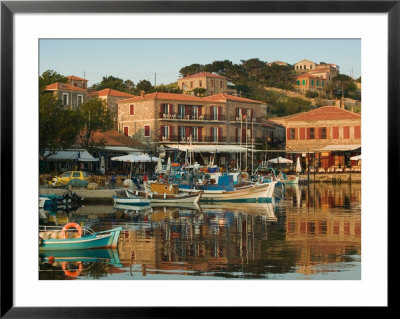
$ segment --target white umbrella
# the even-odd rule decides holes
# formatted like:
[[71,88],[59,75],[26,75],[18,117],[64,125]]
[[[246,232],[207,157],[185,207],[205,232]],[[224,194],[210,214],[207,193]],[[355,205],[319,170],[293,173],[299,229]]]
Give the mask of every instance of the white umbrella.
[[105,173],[105,165],[104,156],[101,156],[100,163],[100,170],[103,176]]
[[[141,163],[152,162],[156,162],[158,161],[158,157],[150,157],[150,156],[146,154],[137,155],[131,154],[127,154],[129,155],[120,156],[111,158],[112,161],[116,161],[129,162],[131,163],[131,170],[132,172],[132,163],[138,162]],[[131,176],[131,172],[130,173]]]
[[284,164],[289,163],[293,163],[293,161],[292,160],[281,157],[277,157],[279,158],[273,158],[275,159],[268,160],[268,162],[276,164],[279,163]]
[[296,170],[297,173],[301,173],[302,169],[300,161],[300,157],[297,157]]
[[171,159],[169,156],[168,158],[166,171],[168,175],[170,173]]
[[361,155],[357,155],[357,156],[350,157],[350,160],[356,161],[361,160]]
[[158,173],[162,171],[162,161],[160,156],[158,159],[158,163],[156,167],[155,172]]

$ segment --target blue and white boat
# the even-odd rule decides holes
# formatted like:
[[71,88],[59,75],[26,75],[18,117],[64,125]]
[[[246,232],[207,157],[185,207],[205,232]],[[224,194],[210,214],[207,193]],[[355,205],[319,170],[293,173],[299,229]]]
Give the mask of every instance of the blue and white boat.
[[150,205],[150,199],[145,197],[141,197],[137,196],[133,197],[121,197],[114,195],[113,196],[114,204],[134,205],[139,206],[146,206]]
[[203,191],[202,197],[200,199],[201,202],[208,202],[213,201],[224,202],[272,202],[276,182],[260,184],[251,184],[240,187],[234,187],[233,179],[232,175],[226,174],[228,175],[223,175],[218,178],[218,183],[212,184],[179,184],[179,190],[182,192],[196,192]]
[[70,250],[81,249],[104,248],[116,248],[118,244],[118,240],[122,227],[118,227],[110,230],[95,232],[90,227],[81,226],[76,223],[67,223],[64,227],[58,226],[40,226],[39,231],[39,250]]

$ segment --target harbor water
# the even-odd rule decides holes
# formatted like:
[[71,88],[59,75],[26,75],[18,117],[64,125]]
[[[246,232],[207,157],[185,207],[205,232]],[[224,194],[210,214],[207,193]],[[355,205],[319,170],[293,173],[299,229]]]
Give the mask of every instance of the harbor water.
[[100,230],[123,226],[117,249],[99,249],[76,251],[39,253],[39,280],[209,280],[252,280],[256,279],[275,280],[361,280],[361,183],[314,183],[288,186],[275,189],[275,200],[271,203],[201,203],[197,206],[165,206],[161,204],[139,207],[124,205],[113,206],[111,197],[109,204],[93,203],[79,207],[60,207],[54,211],[40,210],[39,219],[41,225],[64,225],[69,222],[74,222]]

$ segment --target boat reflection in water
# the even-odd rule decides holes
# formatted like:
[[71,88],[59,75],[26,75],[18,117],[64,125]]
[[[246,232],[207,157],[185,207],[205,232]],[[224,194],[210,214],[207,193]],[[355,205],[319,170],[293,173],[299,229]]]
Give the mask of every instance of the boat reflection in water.
[[[216,279],[272,279],[276,280],[315,279],[361,279],[361,185],[335,184],[319,184],[287,186],[282,189],[281,199],[271,203],[204,203],[186,206],[151,204],[147,207],[108,205],[97,211],[95,206],[88,205],[77,210],[68,220],[88,224],[97,224],[106,229],[123,226],[117,249],[121,268],[112,267],[110,263],[98,262],[96,276],[83,270],[77,278],[82,279],[101,278],[125,280],[143,280]],[[62,270],[62,265],[57,267],[60,278],[51,279],[69,279]],[[63,216],[57,213],[58,219]]]
[[39,258],[39,279],[43,280],[64,279],[72,279],[80,277],[86,277],[86,279],[94,279],[108,275],[106,274],[116,268],[124,267],[120,262],[117,249],[86,249],[84,250],[45,251],[40,251]]

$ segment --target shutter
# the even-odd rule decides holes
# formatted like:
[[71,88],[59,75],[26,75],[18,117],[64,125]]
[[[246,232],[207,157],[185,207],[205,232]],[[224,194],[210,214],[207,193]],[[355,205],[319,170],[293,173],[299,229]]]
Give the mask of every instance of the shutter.
[[200,106],[198,106],[198,115],[201,116],[202,114],[202,107]]
[[168,114],[173,114],[173,104],[169,104],[168,107]]
[[239,117],[240,115],[240,110],[239,112],[240,108],[236,108],[236,117]]
[[163,136],[164,136],[164,126],[160,126],[160,135]]
[[246,141],[246,129],[244,128],[242,128],[242,143],[245,143]]
[[163,114],[164,113],[164,109],[163,108],[164,104],[160,104],[160,113]]
[[202,140],[202,128],[198,128],[198,142],[201,142]]
[[191,136],[190,135],[191,128],[189,127],[185,127],[185,136],[187,137]]
[[218,120],[221,121],[222,119],[222,108],[220,105],[218,108]]
[[318,130],[318,136],[317,134],[316,139],[321,139],[322,137],[322,127],[319,127]]
[[173,136],[173,128],[171,125],[169,128],[169,139],[172,140]]
[[214,128],[210,127],[210,141],[212,141],[213,133],[213,129]]
[[191,115],[190,110],[190,106],[186,105],[185,106],[185,115]]
[[235,128],[235,142],[239,142],[239,129],[237,128]]
[[222,129],[220,126],[218,129],[218,142],[221,142],[222,140]]
[[287,138],[287,140],[290,140],[290,130],[291,129],[287,128],[287,134],[286,132]]
[[251,109],[251,116],[253,119],[254,115],[254,111],[255,110]]

